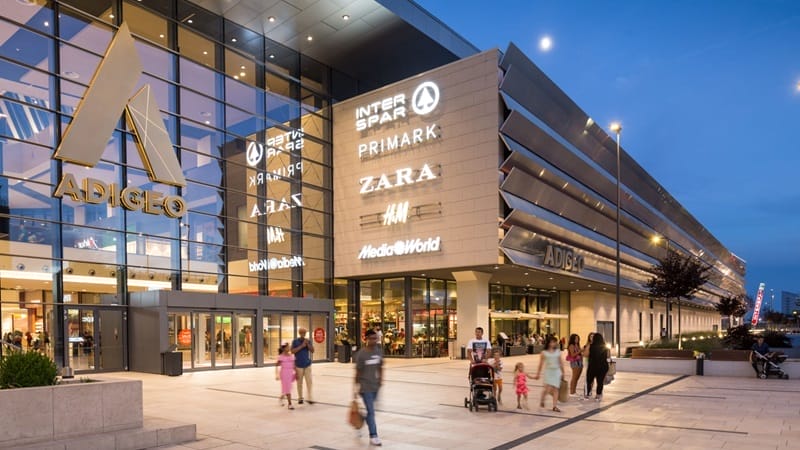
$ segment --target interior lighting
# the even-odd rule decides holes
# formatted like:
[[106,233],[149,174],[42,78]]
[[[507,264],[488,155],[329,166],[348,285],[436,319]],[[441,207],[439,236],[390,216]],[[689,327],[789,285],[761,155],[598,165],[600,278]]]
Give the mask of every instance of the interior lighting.
[[309,35],[308,37],[307,35],[307,41],[313,41],[313,36]]
[[187,21],[190,25],[191,23],[192,25],[193,21],[192,19],[188,19]]
[[268,22],[273,23],[277,20],[276,19],[274,16],[269,16],[268,18]]
[[237,39],[236,38],[232,38],[231,41],[235,43],[236,41],[237,43]]
[[241,64],[240,69],[244,70],[246,68],[243,64],[242,66]]
[[274,54],[270,54],[269,57],[270,59],[274,59],[275,57],[275,55]]
[[44,25],[45,27],[49,27],[49,23],[48,21],[44,21]]
[[344,14],[342,17],[342,18],[344,21],[348,21],[350,18],[351,17],[347,14]]
[[160,34],[159,37],[163,39],[165,36],[164,34]]
[[207,51],[203,51],[203,55],[208,55],[208,52]]
[[113,19],[116,17],[112,14],[109,14],[108,18],[109,16],[109,18]]

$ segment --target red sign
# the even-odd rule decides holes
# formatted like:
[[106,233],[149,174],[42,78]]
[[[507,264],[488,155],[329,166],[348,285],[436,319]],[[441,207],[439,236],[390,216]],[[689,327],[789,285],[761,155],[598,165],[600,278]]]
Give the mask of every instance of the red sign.
[[325,330],[322,328],[316,328],[314,331],[314,340],[316,343],[320,343],[324,342],[325,338]]
[[764,293],[765,283],[760,283],[759,288],[757,294],[756,302],[751,322],[751,325],[756,326],[758,322],[759,315]]
[[182,346],[187,346],[185,347],[191,346],[191,330],[189,329],[183,329],[178,332],[178,343]]

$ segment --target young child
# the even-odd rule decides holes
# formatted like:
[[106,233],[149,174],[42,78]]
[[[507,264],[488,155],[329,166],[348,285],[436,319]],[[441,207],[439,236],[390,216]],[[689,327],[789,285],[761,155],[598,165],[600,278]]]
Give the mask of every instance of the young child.
[[291,352],[291,347],[288,343],[284,343],[280,348],[276,366],[276,379],[281,381],[282,394],[280,398],[281,406],[283,406],[283,398],[285,397],[288,402],[288,409],[293,411],[294,407],[291,398],[291,392],[293,383],[296,377],[294,356]]
[[[523,405],[526,410],[528,409],[527,401],[528,395],[527,378],[535,378],[524,371],[524,366],[522,362],[518,362],[515,367],[514,371],[516,392],[517,396],[517,409],[522,409]],[[521,400],[523,400],[521,407]]]
[[502,373],[503,367],[503,363],[501,359],[501,352],[498,348],[493,351],[493,358],[487,362],[492,365],[494,369],[494,393],[498,403],[502,406],[502,399],[501,399],[503,384]]

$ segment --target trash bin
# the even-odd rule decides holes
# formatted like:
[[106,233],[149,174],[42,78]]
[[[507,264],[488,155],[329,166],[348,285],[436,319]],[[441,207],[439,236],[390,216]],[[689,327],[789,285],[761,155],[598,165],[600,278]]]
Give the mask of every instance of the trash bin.
[[466,359],[466,346],[463,346],[462,344],[460,354],[460,359]]
[[182,375],[183,371],[182,364],[182,352],[172,351],[162,352],[162,374],[169,376],[178,376]]
[[337,345],[338,358],[338,362],[343,363],[349,363],[351,359],[351,347],[348,341],[343,341],[342,345]]
[[696,360],[696,375],[701,376],[705,375],[704,374],[704,358],[700,357],[699,356]]

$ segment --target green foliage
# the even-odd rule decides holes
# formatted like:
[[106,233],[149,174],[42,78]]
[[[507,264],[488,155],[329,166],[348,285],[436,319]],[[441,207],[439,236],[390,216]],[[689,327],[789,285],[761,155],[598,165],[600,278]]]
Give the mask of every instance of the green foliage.
[[[750,350],[755,342],[756,336],[751,333],[750,326],[747,324],[729,329],[727,336],[722,340],[726,345],[734,349],[741,349]],[[764,332],[765,342],[770,348],[792,348],[791,341],[785,333],[769,330]]]
[[721,297],[719,301],[715,306],[716,310],[723,316],[734,317],[741,317],[746,313],[747,307],[744,299],[740,296],[733,296],[729,297]]
[[780,347],[791,348],[792,346],[791,341],[788,336],[784,333],[776,331],[768,330],[764,334],[766,344],[770,347]]
[[697,259],[693,257],[685,257],[674,251],[670,251],[663,259],[659,259],[659,263],[653,266],[651,270],[655,275],[646,282],[645,286],[653,296],[667,298],[691,298],[708,279],[708,272],[711,266],[705,266]]
[[[719,337],[710,332],[696,332],[683,335],[682,349],[687,350],[691,350],[707,354],[715,349],[723,349],[724,345]],[[678,339],[665,341],[657,340],[646,344],[646,348],[659,349],[678,349]]]
[[0,389],[56,385],[57,369],[55,363],[47,356],[38,352],[32,351],[27,352],[13,352],[3,357],[0,361]]

